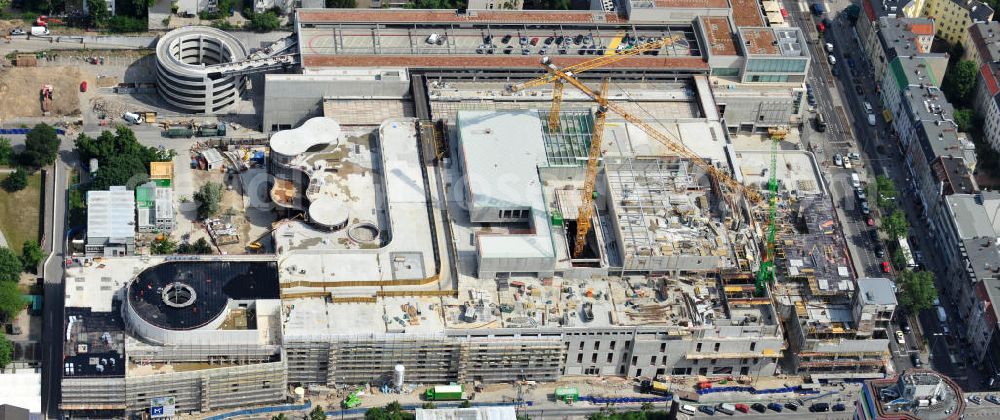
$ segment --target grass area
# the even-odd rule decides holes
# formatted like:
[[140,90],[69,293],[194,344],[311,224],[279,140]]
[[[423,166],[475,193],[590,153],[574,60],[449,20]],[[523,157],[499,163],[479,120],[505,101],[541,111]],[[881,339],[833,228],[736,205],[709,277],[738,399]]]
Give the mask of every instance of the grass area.
[[28,240],[39,240],[39,226],[41,210],[41,194],[42,188],[41,173],[37,172],[28,178],[28,187],[12,194],[0,188],[0,227],[10,247],[16,254],[20,254],[23,243]]

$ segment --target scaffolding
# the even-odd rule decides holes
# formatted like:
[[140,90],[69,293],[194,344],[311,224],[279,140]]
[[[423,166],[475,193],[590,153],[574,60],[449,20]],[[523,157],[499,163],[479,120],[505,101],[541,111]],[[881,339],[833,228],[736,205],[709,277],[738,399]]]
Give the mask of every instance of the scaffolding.
[[559,112],[557,131],[551,131],[549,127],[549,113],[540,112],[539,119],[542,123],[542,135],[547,159],[549,166],[583,166],[588,158],[594,120],[593,114],[588,110],[565,110]]

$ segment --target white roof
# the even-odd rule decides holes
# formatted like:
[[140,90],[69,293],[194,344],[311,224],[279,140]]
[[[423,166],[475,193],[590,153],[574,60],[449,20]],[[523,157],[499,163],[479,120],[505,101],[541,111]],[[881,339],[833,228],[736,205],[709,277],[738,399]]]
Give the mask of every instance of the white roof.
[[531,209],[531,224],[536,233],[528,235],[479,235],[478,250],[481,258],[533,258],[554,257],[555,254],[537,167],[548,165],[538,112],[534,110],[516,111],[459,111],[456,121],[460,130],[464,164],[468,185],[473,198],[472,206],[493,207],[527,207]]
[[41,413],[41,374],[33,371],[35,370],[21,370],[15,373],[6,373],[0,374],[0,404],[6,404],[26,409],[32,414],[36,414]]
[[516,420],[517,418],[514,406],[495,406],[491,407],[457,408],[427,409],[416,409],[416,420]]
[[345,223],[349,216],[349,208],[340,200],[336,198],[328,196],[323,196],[310,204],[308,212],[311,219],[316,222],[326,226],[336,226]]
[[326,117],[315,117],[308,120],[299,127],[294,129],[280,131],[272,135],[269,144],[273,152],[290,157],[304,153],[311,147],[318,144],[336,144],[341,132],[340,126],[334,119]]
[[541,123],[536,110],[515,111],[459,111],[457,118],[457,124],[460,130],[465,172],[473,200],[472,206],[483,207],[542,207],[543,203],[538,176],[537,167],[547,165]]
[[218,149],[212,148],[208,148],[201,152],[203,158],[210,164],[220,162],[224,160],[221,154]]
[[107,191],[88,191],[87,196],[87,221],[88,237],[127,238],[135,237],[135,199],[134,192],[127,189],[123,186],[113,186]]

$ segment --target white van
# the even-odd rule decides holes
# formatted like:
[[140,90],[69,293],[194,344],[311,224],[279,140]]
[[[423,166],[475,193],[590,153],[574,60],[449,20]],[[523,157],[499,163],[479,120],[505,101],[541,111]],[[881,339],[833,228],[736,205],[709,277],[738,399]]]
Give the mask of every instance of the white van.
[[696,414],[696,409],[693,405],[684,404],[679,407],[679,411],[685,414],[690,415],[692,416]]
[[732,415],[735,414],[735,405],[730,403],[724,403],[719,405],[718,405],[717,409],[718,411],[728,415]]
[[876,124],[876,118],[874,114],[873,113],[869,113],[867,114],[868,124],[871,126],[875,126]]
[[428,44],[436,44],[439,39],[440,39],[440,35],[436,33],[432,33],[427,37],[425,42]]
[[138,114],[129,112],[125,112],[122,116],[126,121],[132,124],[140,124],[142,121],[141,116]]
[[852,172],[851,177],[851,181],[852,187],[856,188],[860,188],[861,186],[861,182],[859,174],[855,172]]

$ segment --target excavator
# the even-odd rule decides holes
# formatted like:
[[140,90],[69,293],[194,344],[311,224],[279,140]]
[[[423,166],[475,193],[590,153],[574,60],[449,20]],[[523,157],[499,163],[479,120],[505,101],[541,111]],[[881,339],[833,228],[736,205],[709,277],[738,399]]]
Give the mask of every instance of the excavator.
[[277,222],[272,225],[272,228],[267,231],[248,244],[246,248],[250,251],[255,252],[260,252],[263,248],[261,241],[273,232],[279,227],[284,224],[303,217],[304,215],[302,212],[294,217]]

